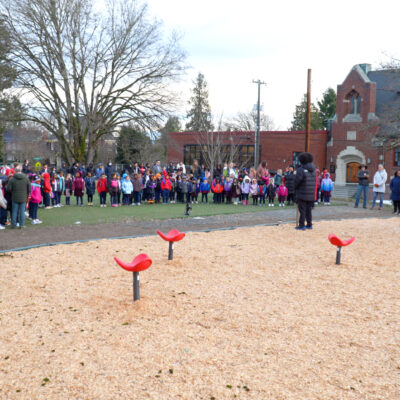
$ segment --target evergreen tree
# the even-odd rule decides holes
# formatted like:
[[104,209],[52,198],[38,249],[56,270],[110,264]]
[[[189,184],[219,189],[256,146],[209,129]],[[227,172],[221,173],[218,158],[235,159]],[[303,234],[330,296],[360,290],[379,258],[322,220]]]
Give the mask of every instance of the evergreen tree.
[[329,88],[323,93],[323,97],[321,101],[318,101],[318,104],[320,116],[322,120],[323,126],[326,129],[328,129],[328,120],[334,117],[334,116],[336,112],[336,93],[333,88]]
[[195,85],[192,91],[192,96],[189,102],[189,104],[191,107],[186,117],[190,120],[186,124],[186,128],[188,131],[199,132],[207,132],[213,130],[211,111],[208,99],[208,95],[207,82],[206,82],[203,74],[199,73],[194,83]]
[[177,132],[181,131],[181,123],[178,116],[170,116],[167,121],[164,127],[160,129],[160,137],[159,142],[162,146],[164,155],[166,155],[167,146],[168,138],[169,133],[173,132]]
[[151,144],[151,140],[138,126],[130,125],[125,125],[121,128],[117,142],[117,154],[116,161],[117,163],[126,164],[131,163],[129,162],[139,161],[141,149],[147,147]]
[[127,164],[134,162],[150,162],[156,160],[164,160],[163,153],[164,149],[162,145],[156,141],[152,140],[149,135],[136,125],[130,124],[129,125],[125,125],[121,128],[117,143],[117,150],[116,163]]
[[[294,131],[301,130],[306,130],[306,122],[307,100],[307,95],[305,94],[300,104],[296,105],[296,109],[293,115],[292,126],[291,124],[290,130]],[[311,130],[321,130],[324,128],[322,119],[318,109],[312,102],[311,105]]]

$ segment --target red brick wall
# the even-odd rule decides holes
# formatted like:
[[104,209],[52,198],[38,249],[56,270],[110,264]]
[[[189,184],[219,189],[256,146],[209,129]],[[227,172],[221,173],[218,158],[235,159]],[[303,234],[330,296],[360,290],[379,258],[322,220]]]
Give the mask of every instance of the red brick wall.
[[[293,152],[302,152],[305,148],[305,131],[279,131],[277,132],[261,132],[260,136],[261,152],[261,160],[267,160],[269,169],[275,169],[283,167],[293,163]],[[311,131],[311,138],[310,151],[314,157],[314,162],[317,167],[322,168],[326,165],[326,148],[328,132],[326,131]]]
[[[299,152],[304,151],[305,145],[305,131],[260,131],[261,160],[267,160],[269,169],[283,168],[293,162],[293,152]],[[199,144],[201,141],[198,133],[188,132],[178,132],[169,134],[167,146],[167,157],[168,161],[183,161],[184,144]],[[314,156],[316,166],[321,168],[325,166],[327,137],[328,131],[311,131],[311,152]],[[232,136],[233,142],[248,145],[254,144],[254,132],[225,132],[226,137],[223,141],[224,144],[229,144]]]

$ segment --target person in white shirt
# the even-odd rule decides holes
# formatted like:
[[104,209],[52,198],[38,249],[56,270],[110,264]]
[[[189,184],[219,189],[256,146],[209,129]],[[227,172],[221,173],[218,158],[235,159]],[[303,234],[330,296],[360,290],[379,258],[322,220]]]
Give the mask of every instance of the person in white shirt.
[[373,183],[373,200],[371,210],[374,209],[378,195],[379,195],[379,210],[382,210],[384,194],[385,192],[385,187],[387,179],[387,173],[382,164],[378,164],[378,169],[374,176]]

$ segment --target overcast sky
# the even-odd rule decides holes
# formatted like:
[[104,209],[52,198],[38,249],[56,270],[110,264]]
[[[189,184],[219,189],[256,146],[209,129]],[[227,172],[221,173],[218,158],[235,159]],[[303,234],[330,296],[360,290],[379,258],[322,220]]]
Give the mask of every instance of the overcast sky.
[[[179,88],[184,101],[188,100],[193,80],[200,71],[204,74],[209,86],[209,97],[213,114],[229,117],[240,111],[249,111],[257,101],[257,88],[252,79],[261,79],[268,84],[262,87],[261,98],[265,112],[273,118],[277,129],[287,129],[290,125],[295,106],[301,99],[307,85],[307,68],[312,68],[312,100],[320,99],[324,90],[329,87],[334,88],[343,81],[354,64],[369,63],[376,67],[387,59],[387,55],[400,56],[400,0],[338,0],[334,1],[314,0],[282,0],[278,1],[258,0],[251,1],[221,0],[147,0],[151,14],[163,20],[166,30],[175,30],[184,35],[181,44],[187,53],[190,69]],[[188,107],[184,104],[180,111],[183,116]]]

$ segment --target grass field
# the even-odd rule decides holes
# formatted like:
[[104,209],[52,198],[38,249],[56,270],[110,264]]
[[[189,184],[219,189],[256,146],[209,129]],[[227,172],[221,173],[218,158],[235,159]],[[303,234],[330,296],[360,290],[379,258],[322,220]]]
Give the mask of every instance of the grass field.
[[[72,205],[59,208],[55,208],[47,210],[39,209],[38,216],[44,223],[40,225],[36,225],[36,227],[69,225],[77,223],[78,221],[82,224],[93,224],[114,222],[121,221],[170,219],[173,218],[185,218],[185,204],[171,204],[167,205],[159,204],[135,206],[123,206],[115,208],[108,206],[101,209],[97,203],[92,207],[85,205],[83,207]],[[192,205],[191,217],[197,217],[230,214],[234,214],[276,210],[280,208],[275,205],[275,207],[256,207],[250,206],[244,207],[241,205],[236,206],[224,204],[216,205],[210,203],[204,204]],[[288,209],[294,207],[284,207]],[[28,222],[27,226],[31,226]]]
[[[76,206],[74,197],[71,198],[71,205],[62,207],[45,210],[41,207],[38,212],[38,218],[43,221],[43,224],[34,226],[36,227],[73,225],[79,222],[81,224],[97,224],[114,222],[141,221],[147,221],[163,219],[186,218],[185,214],[185,204],[170,204],[166,205],[160,204],[143,204],[140,206],[123,206],[115,208],[111,207],[108,198],[106,208],[99,208],[99,198],[96,194],[94,198],[94,205],[89,207],[84,196],[84,206]],[[260,207],[251,205],[252,201],[250,199],[250,205],[246,206],[229,204],[221,204],[217,205],[212,203],[194,204],[190,213],[190,217],[201,217],[217,215],[252,213],[256,212],[280,210],[277,203],[272,207],[264,206]],[[333,205],[347,205],[347,203],[334,202]],[[284,209],[293,209],[294,206],[288,207],[286,205]],[[66,204],[64,195],[62,199],[62,204]],[[32,225],[27,221],[27,227]]]

